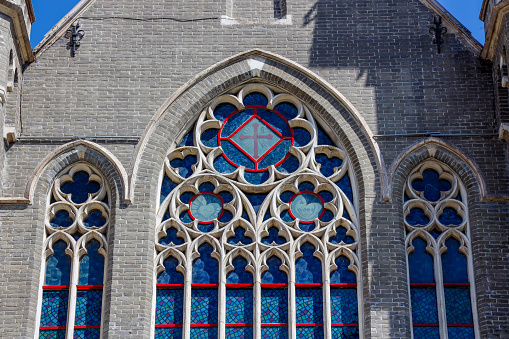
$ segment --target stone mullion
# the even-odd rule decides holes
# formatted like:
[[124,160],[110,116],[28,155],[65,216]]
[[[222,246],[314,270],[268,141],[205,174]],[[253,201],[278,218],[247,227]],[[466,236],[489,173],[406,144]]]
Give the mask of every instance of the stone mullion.
[[219,265],[219,280],[218,303],[218,338],[226,338],[225,322],[226,324],[226,313],[225,309],[226,305],[226,276],[225,272],[226,266],[223,250],[221,250],[222,256],[221,254],[221,259]]
[[254,339],[261,339],[261,278],[261,272],[259,264],[260,252],[259,248],[257,243],[255,250],[255,262],[257,266],[255,269],[254,279],[253,298],[253,333]]
[[[324,311],[323,316],[323,327],[325,339],[332,339],[331,312],[330,287],[330,267],[329,263],[332,261],[325,260],[322,267],[322,279],[323,285],[322,289],[323,297],[323,307]],[[323,257],[328,259],[328,256],[326,244],[324,244],[324,250],[325,252]]]
[[295,276],[295,254],[291,252],[289,256],[290,258],[290,272],[288,278],[288,339],[296,339],[296,299]]
[[[184,296],[183,303],[183,333],[182,339],[190,339],[191,310],[192,278],[192,260],[190,254],[187,258],[186,271],[184,285],[183,298]],[[187,247],[188,253],[192,252],[191,251],[191,247],[189,246]]]
[[77,295],[77,286],[79,275],[79,257],[78,259],[79,252],[77,248],[75,248],[73,253],[71,271],[69,291],[68,311],[67,318],[66,335],[66,339],[74,339],[74,327],[76,307]]

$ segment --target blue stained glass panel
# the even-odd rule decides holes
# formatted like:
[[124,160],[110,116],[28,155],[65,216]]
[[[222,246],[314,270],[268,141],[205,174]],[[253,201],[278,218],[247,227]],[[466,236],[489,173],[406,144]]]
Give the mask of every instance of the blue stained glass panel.
[[314,185],[310,182],[306,181],[301,183],[300,183],[298,187],[299,191],[314,191]]
[[267,181],[269,178],[269,173],[268,171],[256,172],[249,172],[245,171],[244,174],[245,179],[250,183],[254,185],[258,185],[263,183]]
[[184,243],[185,242],[183,238],[177,235],[178,232],[176,228],[172,227],[169,227],[166,232],[166,236],[162,237],[159,241],[160,244],[165,245],[169,245],[171,242],[175,245],[180,245]]
[[233,199],[233,195],[226,191],[223,191],[219,193],[219,195],[223,200],[225,204],[231,202]]
[[233,218],[233,216],[231,212],[227,210],[224,210],[222,215],[221,216],[218,220],[221,222],[225,223],[231,221]]
[[333,220],[334,219],[334,215],[330,210],[326,209],[323,214],[322,217],[319,218],[320,221],[325,222],[329,222]]
[[281,259],[275,256],[272,256],[266,260],[266,263],[269,268],[268,270],[262,273],[261,282],[262,284],[281,283],[286,283],[288,282],[286,273],[280,270],[282,263]]
[[426,253],[427,242],[420,238],[416,238],[413,242],[414,251],[408,256],[409,266],[409,274],[411,283],[435,283],[434,272],[433,259],[430,254]]
[[104,265],[104,257],[99,254],[100,244],[97,240],[91,240],[86,246],[86,248],[88,253],[82,257],[80,261],[79,278],[78,285],[103,285]]
[[202,133],[200,137],[201,142],[206,146],[211,147],[218,147],[218,134],[219,130],[217,129],[208,129],[203,132]]
[[279,326],[278,327],[272,326],[268,327],[270,326],[265,327],[265,326],[261,328],[261,335],[262,339],[288,339],[288,328]]
[[179,264],[178,260],[175,258],[170,256],[164,260],[163,265],[165,269],[164,271],[160,273],[157,279],[157,284],[184,284],[184,277],[182,273],[177,271],[177,268]]
[[467,288],[449,288],[445,287],[444,291],[446,307],[446,315],[448,324],[472,324],[473,322],[471,305],[470,290]]
[[234,267],[233,271],[229,272],[226,278],[226,284],[249,284],[253,283],[253,278],[251,273],[246,271],[247,261],[243,257],[239,256],[234,259],[232,263]]
[[437,327],[413,327],[414,339],[430,339],[439,338],[439,328]]
[[275,227],[271,227],[268,231],[269,235],[267,236],[262,239],[262,243],[266,245],[272,245],[274,242],[276,245],[280,245],[286,243],[286,239],[283,237],[279,235],[279,230]]
[[267,168],[271,165],[275,165],[281,161],[287,156],[291,146],[291,140],[287,139],[282,141],[262,159],[259,163],[258,168],[261,169]]
[[100,337],[100,329],[96,328],[88,328],[84,329],[75,329],[73,338],[76,339],[99,339]]
[[423,179],[418,179],[413,181],[412,184],[413,189],[424,193],[424,197],[430,201],[434,202],[440,200],[440,193],[447,191],[451,189],[451,184],[447,181],[443,179],[439,179],[439,175],[436,171],[432,170],[425,170],[423,173]]
[[99,191],[100,187],[99,183],[92,181],[89,182],[89,173],[82,171],[78,171],[80,172],[76,172],[72,178],[72,181],[69,181],[61,185],[61,191],[66,194],[71,194],[71,200],[75,203],[79,204],[83,203],[88,199],[89,195],[98,191]]
[[218,270],[219,268],[217,260],[211,257],[213,250],[212,246],[206,243],[200,246],[198,250],[201,256],[193,262],[192,269],[192,284],[218,284]]
[[268,99],[262,93],[256,92],[252,92],[254,93],[250,93],[244,97],[243,102],[244,106],[249,106],[253,105],[262,106],[266,106],[268,103]]
[[330,139],[325,131],[317,124],[318,140],[318,145],[328,145],[335,146],[331,139]]
[[253,328],[251,327],[226,327],[226,338],[237,339],[252,339],[253,337]]
[[474,328],[470,327],[448,327],[448,338],[451,339],[474,339],[475,337],[474,332]]
[[337,339],[358,339],[359,337],[359,331],[358,327],[348,326],[335,326],[333,327],[332,328],[332,338]]
[[336,230],[336,235],[332,237],[329,238],[329,242],[333,244],[338,244],[342,241],[346,244],[351,244],[355,242],[354,238],[346,235],[347,231],[345,228],[341,227],[337,227]]
[[188,212],[189,211],[185,211],[181,213],[179,217],[182,222],[185,223],[191,223],[193,221]]
[[187,204],[189,203],[192,197],[194,197],[195,194],[192,192],[185,192],[181,194],[179,198],[182,203]]
[[230,164],[222,155],[214,159],[214,161],[213,165],[216,170],[221,173],[231,173],[235,171],[236,167],[231,164]]
[[434,324],[438,323],[437,304],[436,292],[435,288],[421,288],[411,287],[411,295],[412,315],[412,319],[413,323],[417,323]]
[[307,145],[311,140],[311,136],[309,132],[305,129],[300,127],[297,127],[293,129],[294,135],[294,146],[299,147],[301,147]]
[[323,339],[324,337],[324,332],[323,327],[315,326],[307,326],[303,327],[297,327],[297,329],[296,338],[311,339]]
[[198,220],[204,222],[210,222],[218,218],[223,210],[223,204],[220,198],[214,194],[206,193],[201,193],[192,200],[190,204],[190,211],[193,217]]
[[199,328],[191,328],[190,337],[190,339],[217,339],[218,337],[218,332],[217,328],[201,328],[197,327]]
[[39,337],[39,339],[65,339],[66,330],[64,329],[60,330],[40,330]]
[[330,280],[331,283],[356,283],[356,275],[352,272],[348,270],[350,264],[350,260],[345,256],[341,255],[335,261],[337,268],[334,272],[331,273]]
[[226,293],[226,323],[233,324],[253,324],[253,293],[251,289],[237,289],[227,288]]
[[217,314],[218,312],[218,293],[217,289],[197,289],[193,288],[191,295],[191,324],[217,324],[218,320]]
[[321,200],[315,194],[307,193],[300,193],[294,197],[290,205],[291,212],[294,216],[302,221],[312,221],[318,218],[322,214],[323,208],[323,204]]
[[290,191],[285,191],[281,193],[280,196],[281,201],[288,203],[293,196],[294,196],[294,193]]
[[358,323],[357,291],[356,288],[333,288],[332,286],[330,291],[331,297],[331,315],[332,323]]
[[340,188],[350,201],[353,205],[354,200],[353,199],[353,194],[352,187],[350,179],[348,175],[344,175],[342,179],[335,184]]
[[77,293],[76,305],[75,320],[75,326],[92,326],[101,324],[102,293],[103,293],[102,289],[98,290],[78,290]]
[[297,108],[291,103],[287,102],[283,102],[275,106],[274,109],[276,111],[283,115],[287,120],[291,120],[295,118],[298,114]]
[[447,250],[442,256],[442,264],[444,283],[468,283],[467,261],[465,255],[459,252],[460,243],[453,238],[449,238],[445,243]]
[[182,337],[182,328],[164,328],[158,327],[156,328],[155,329],[155,339],[181,339]]
[[319,259],[314,257],[313,254],[315,251],[315,247],[309,243],[306,243],[301,246],[300,250],[303,254],[302,258],[297,259],[295,266],[296,272],[296,283],[322,283],[322,270],[321,263]]
[[245,234],[246,231],[241,227],[237,227],[234,232],[235,232],[235,236],[233,237],[228,238],[228,244],[235,245],[239,244],[246,245],[250,244],[253,242],[251,238],[247,237]]
[[237,110],[235,106],[229,103],[222,103],[218,105],[217,105],[214,110],[214,117],[218,120],[223,121],[232,113]]
[[189,146],[194,146],[194,142],[193,138],[194,132],[194,125],[186,135],[185,134],[181,141],[178,145],[178,147]]
[[288,323],[288,292],[286,288],[277,288],[272,289],[262,288],[261,293],[261,323]]
[[227,138],[231,136],[236,130],[250,118],[254,115],[254,109],[251,108],[237,113],[229,117],[228,119],[224,124],[222,128],[220,138]]
[[43,293],[41,315],[40,327],[55,326],[66,326],[67,316],[68,298],[69,290],[59,290],[57,291],[44,291]]
[[288,157],[281,165],[277,166],[278,171],[289,174],[295,172],[298,168],[300,164],[298,160],[295,156],[291,155],[288,156]]
[[54,286],[69,285],[70,277],[71,264],[71,260],[65,253],[65,249],[67,248],[67,244],[61,240],[53,244],[54,255],[48,258],[46,263],[46,267],[45,286]]
[[282,220],[286,222],[291,222],[295,220],[291,217],[291,216],[289,212],[289,210],[285,210],[281,212],[280,216]]
[[269,124],[284,137],[291,137],[291,130],[287,122],[277,114],[267,110],[258,108],[257,111],[257,115],[262,119]]
[[267,194],[247,194],[248,193],[245,194],[255,211],[257,214],[263,202],[267,196]]
[[198,187],[199,192],[213,192],[215,190],[215,186],[211,183],[209,182],[205,182],[201,184],[200,183],[199,189]]
[[406,218],[407,223],[414,226],[419,225],[427,225],[430,221],[428,217],[425,215],[423,210],[419,208],[412,208],[408,216]]
[[296,323],[323,323],[323,298],[322,289],[296,288],[296,298],[295,302],[296,308]]
[[178,170],[178,173],[181,177],[186,178],[190,177],[193,173],[192,166],[196,164],[197,162],[197,157],[194,155],[188,155],[182,159],[176,158],[170,161],[170,165],[177,170]]
[[106,219],[102,216],[102,212],[98,210],[92,210],[84,221],[84,225],[87,227],[102,227],[106,223]]
[[56,228],[61,227],[68,227],[72,225],[74,221],[73,220],[70,216],[68,211],[64,210],[60,210],[55,214],[54,218],[51,219],[50,224],[51,226]]
[[317,162],[321,165],[320,170],[320,171],[323,175],[327,177],[331,176],[335,172],[334,169],[342,165],[342,160],[336,157],[332,157],[330,158],[326,156],[328,155],[322,154],[317,154],[315,157],[316,162]]
[[451,208],[446,208],[443,210],[443,214],[439,217],[439,221],[444,225],[460,225],[463,221],[463,220],[458,214],[455,209]]
[[156,307],[155,324],[183,324],[183,289],[158,289],[156,297]]
[[321,191],[317,194],[323,199],[325,203],[332,201],[334,197],[333,196],[329,191]]
[[230,141],[226,140],[221,140],[221,146],[225,154],[229,160],[238,166],[243,166],[249,169],[255,169],[255,163],[251,160],[234,145]]

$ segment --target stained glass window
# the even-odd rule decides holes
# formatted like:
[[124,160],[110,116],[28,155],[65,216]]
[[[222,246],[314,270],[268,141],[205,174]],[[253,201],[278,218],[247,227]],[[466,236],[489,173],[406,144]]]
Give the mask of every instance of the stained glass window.
[[[47,237],[45,254],[47,255],[42,299],[39,338],[66,338],[70,332],[76,338],[94,339],[100,337],[101,327],[104,267],[109,214],[108,196],[109,192],[102,174],[83,162],[69,166],[55,181],[49,198],[51,202],[47,210],[45,229]],[[71,277],[71,269],[79,271],[75,279]],[[74,314],[74,321],[69,324],[68,319],[70,313]],[[79,267],[72,267],[75,258]],[[76,284],[76,291],[69,287]]]
[[[414,339],[427,338],[460,338],[464,339],[475,338],[474,312],[471,300],[472,288],[468,273],[470,246],[468,224],[465,202],[466,198],[464,188],[454,173],[444,166],[431,162],[426,162],[413,171],[409,178],[405,193],[404,213],[408,252],[408,266],[410,282],[410,296]],[[445,300],[445,305],[440,308],[438,300]],[[438,265],[443,270],[436,270]],[[437,281],[444,281],[439,285]],[[440,321],[446,319],[445,323]]]
[[[324,338],[325,334],[339,338],[358,338],[360,317],[357,299],[361,290],[355,274],[360,270],[358,219],[356,187],[348,158],[334,136],[328,134],[307,106],[297,97],[262,84],[248,84],[218,97],[204,109],[188,131],[183,132],[168,151],[162,175],[157,212],[156,238],[158,286],[155,304],[156,325],[155,338],[180,338],[182,334],[174,327],[162,327],[158,319],[176,304],[190,310],[190,318],[178,324],[183,332],[190,331],[191,338],[263,338],[286,339],[295,330],[298,338]],[[190,289],[178,303],[163,298],[159,280],[168,270],[165,259],[178,256],[170,271],[174,272],[177,265],[184,281],[191,285]],[[334,283],[324,288],[324,280],[329,274]],[[323,296],[330,289],[330,296]]]

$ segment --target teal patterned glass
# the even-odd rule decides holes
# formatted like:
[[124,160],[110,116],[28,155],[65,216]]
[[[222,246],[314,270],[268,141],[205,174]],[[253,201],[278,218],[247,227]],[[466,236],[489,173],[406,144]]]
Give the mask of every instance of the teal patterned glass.
[[263,326],[261,329],[261,335],[262,339],[288,339],[288,328],[285,326]]
[[182,337],[182,328],[172,328],[160,327],[156,327],[155,330],[155,334],[154,338],[157,339],[181,339]]
[[358,339],[359,337],[359,328],[357,327],[345,326],[338,326],[336,327],[332,327],[332,338],[337,339]]
[[296,319],[297,323],[323,323],[323,298],[322,289],[304,288],[296,288],[296,298],[295,302],[296,308]]
[[299,339],[323,339],[324,337],[324,331],[323,327],[319,326],[300,326],[298,327],[297,328],[296,337]]
[[218,293],[217,289],[199,289],[193,288],[191,295],[191,324],[217,324],[218,320]]
[[75,329],[73,338],[76,339],[99,339],[100,337],[100,329],[98,328],[86,328],[82,329]]
[[217,339],[218,337],[218,329],[213,327],[191,327],[190,334],[190,339]]
[[261,295],[261,323],[288,323],[288,292],[286,288],[262,288]]
[[446,309],[447,324],[472,324],[473,322],[471,305],[470,290],[469,288],[450,288],[446,287],[444,290]]
[[68,301],[69,293],[70,292],[66,289],[62,290],[55,290],[43,291],[42,307],[41,316],[40,327],[62,326],[66,326],[67,318]]
[[251,289],[237,289],[227,288],[226,293],[226,324],[253,324],[253,293]]
[[155,319],[156,325],[161,324],[183,324],[183,289],[158,289],[156,296],[156,314]]
[[448,339],[474,339],[475,337],[474,332],[474,328],[472,327],[448,327]]
[[358,323],[357,291],[357,288],[335,288],[331,287],[330,291],[331,299],[331,323],[346,323],[350,324],[354,323]]
[[438,326],[434,327],[419,327],[415,326],[413,327],[414,339],[426,339],[439,338],[439,328]]
[[436,293],[435,287],[429,288],[423,288],[411,287],[412,319],[414,323],[437,324],[438,320]]
[[251,327],[226,327],[226,338],[231,339],[249,339],[253,338],[253,328]]
[[97,290],[77,290],[76,306],[75,321],[75,326],[99,326],[101,323],[101,318],[102,296],[103,292],[101,288]]
[[64,329],[51,329],[49,330],[40,330],[39,335],[39,339],[65,339],[66,330]]

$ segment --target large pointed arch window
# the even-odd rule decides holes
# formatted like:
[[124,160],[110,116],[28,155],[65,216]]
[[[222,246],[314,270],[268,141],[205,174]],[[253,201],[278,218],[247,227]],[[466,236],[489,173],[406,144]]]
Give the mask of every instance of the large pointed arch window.
[[[359,253],[358,208],[356,186],[349,160],[336,138],[328,133],[299,98],[270,86],[259,84],[247,84],[216,98],[201,113],[190,129],[181,134],[168,152],[161,175],[160,198],[157,216],[154,314],[155,318],[155,338],[210,338],[325,338],[359,338],[362,319],[358,302],[362,287]],[[163,323],[166,310],[175,306],[161,297],[169,287],[158,279],[164,272],[177,270],[185,280],[174,287],[182,298],[182,322]],[[169,258],[176,258],[171,266],[165,264]],[[163,328],[183,328],[179,331],[161,330]]]
[[44,258],[45,271],[42,289],[42,304],[40,312],[39,338],[85,338],[89,339],[100,338],[103,300],[103,285],[109,221],[109,209],[110,193],[104,177],[99,171],[85,163],[78,163],[69,167],[61,173],[54,183],[48,199],[45,223]]
[[433,338],[455,338],[470,339],[479,338],[476,320],[475,291],[473,282],[472,261],[466,190],[453,171],[440,163],[428,161],[419,166],[410,175],[406,183],[404,211],[408,260],[408,270],[412,316],[413,339]]

